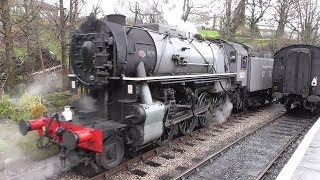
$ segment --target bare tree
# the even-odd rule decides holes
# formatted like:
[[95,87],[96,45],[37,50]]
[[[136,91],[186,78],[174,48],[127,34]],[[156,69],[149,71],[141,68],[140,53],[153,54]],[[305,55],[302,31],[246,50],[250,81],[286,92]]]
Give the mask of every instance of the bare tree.
[[9,0],[1,0],[0,7],[0,21],[2,24],[3,28],[0,32],[3,34],[4,38],[5,50],[5,54],[6,66],[8,78],[7,85],[11,86],[13,85],[16,72],[15,71],[16,67],[14,59],[14,48],[13,43],[12,28],[12,24],[10,12],[11,6]]
[[221,22],[222,23],[221,27],[222,26],[220,31],[221,35],[224,39],[231,40],[233,39],[237,29],[242,25],[244,24],[245,18],[245,0],[241,0],[238,2],[234,0],[225,0],[225,12]]
[[20,24],[19,22],[15,22],[15,24],[19,25],[20,29],[24,32],[27,38],[27,49],[30,54],[32,59],[39,59],[41,68],[42,70],[45,69],[43,57],[42,52],[42,44],[40,40],[40,14],[41,8],[37,2],[36,0],[24,0],[24,5],[25,13],[23,19],[25,19],[25,22]]
[[134,24],[133,25],[135,26],[137,22],[138,15],[139,9],[139,5],[137,1],[135,5],[135,10],[134,15],[135,13],[134,18]]
[[70,27],[70,31],[73,31],[75,29],[76,25],[76,20],[78,16],[79,0],[70,0],[69,15],[69,21]]
[[209,14],[209,12],[208,8],[210,4],[212,1],[208,4],[200,5],[202,4],[196,5],[195,4],[193,0],[184,0],[183,2],[183,6],[182,11],[183,11],[181,19],[185,22],[186,21],[187,21],[190,15],[204,15]]
[[123,2],[130,12],[134,14],[134,17],[132,25],[143,23],[165,23],[165,21],[163,15],[163,6],[169,1],[165,0],[152,0],[146,7],[145,2],[145,1],[140,0],[142,1],[137,1],[134,3],[129,2],[131,1]]
[[78,24],[80,20],[80,19],[79,15],[82,8],[86,3],[86,0],[70,0],[69,11],[69,16],[68,14],[69,20],[69,28],[71,33],[72,33]]
[[276,31],[276,37],[281,37],[283,36],[285,32],[285,28],[289,21],[289,17],[292,11],[292,10],[294,3],[295,0],[277,0],[274,6],[275,12],[276,10],[275,18],[277,23],[278,23]]
[[268,9],[269,9],[271,5],[270,2],[272,1],[268,0],[246,0],[246,7],[250,13],[249,17],[248,18],[251,35],[253,37],[259,34],[259,31],[258,24],[263,18],[267,10]]
[[62,73],[62,77],[63,89],[66,90],[67,90],[68,86],[68,81],[67,77],[68,73],[67,60],[67,49],[66,32],[67,32],[66,25],[66,21],[67,19],[65,15],[65,11],[63,3],[63,0],[59,0],[59,8],[60,14],[59,20],[60,38],[61,49],[61,53]]
[[295,5],[296,5],[295,8],[301,9],[297,12],[298,16],[297,16],[299,24],[300,32],[299,32],[301,40],[302,43],[313,44],[318,44],[320,36],[319,29],[320,18],[319,3],[317,0],[299,0],[301,1],[297,1]]

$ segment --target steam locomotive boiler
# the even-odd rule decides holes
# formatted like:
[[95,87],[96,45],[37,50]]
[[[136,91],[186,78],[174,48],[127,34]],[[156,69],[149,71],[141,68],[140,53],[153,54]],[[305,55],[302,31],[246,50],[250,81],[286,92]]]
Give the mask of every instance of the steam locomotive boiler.
[[[26,135],[28,131],[37,130],[41,137],[38,144],[44,148],[47,144],[42,142],[42,137],[47,137],[60,145],[62,163],[67,159],[72,164],[83,162],[90,162],[95,167],[110,169],[120,163],[126,155],[154,143],[161,144],[168,142],[178,132],[184,135],[190,133],[198,126],[204,127],[215,121],[216,110],[230,97],[236,109],[242,109],[245,104],[268,96],[260,96],[271,89],[270,65],[272,58],[252,54],[248,47],[240,44],[221,41],[208,41],[172,27],[160,24],[146,24],[139,27],[125,26],[125,16],[119,15],[109,15],[106,19],[100,20],[91,16],[84,22],[74,34],[71,45],[71,63],[74,73],[69,75],[71,92],[75,94],[81,89],[87,92],[87,96],[82,97],[75,107],[66,107],[65,111],[50,118],[41,117],[34,120],[20,122],[20,132]],[[260,75],[262,69],[269,69],[264,77]],[[257,80],[259,84],[255,84]]]

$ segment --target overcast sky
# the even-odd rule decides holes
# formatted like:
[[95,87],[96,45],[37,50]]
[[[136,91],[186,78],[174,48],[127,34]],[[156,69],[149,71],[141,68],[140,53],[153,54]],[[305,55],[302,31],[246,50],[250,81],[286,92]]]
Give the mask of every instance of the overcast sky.
[[[85,15],[89,15],[91,11],[93,6],[101,5],[99,6],[104,10],[104,15],[115,13],[115,9],[122,13],[125,8],[120,5],[122,4],[119,4],[119,0],[84,0],[86,1],[86,5],[82,8],[82,14]],[[168,22],[170,24],[179,24],[181,20],[183,1],[184,0],[175,0],[173,1],[169,0],[169,2],[163,10],[164,10],[164,17]],[[209,1],[207,0],[194,0],[195,5],[196,4],[204,4],[202,3]],[[48,3],[53,4],[57,4],[59,0],[44,0]],[[144,3],[140,5],[149,6],[152,1],[153,0],[145,0],[145,3]],[[64,4],[65,8],[68,8],[69,6],[70,1],[68,0],[64,0]],[[212,10],[219,11],[220,7],[216,6],[217,7],[212,7]],[[129,1],[133,3],[133,4],[137,1],[135,0],[123,0],[125,1]],[[129,12],[124,13],[125,14]]]
[[[92,10],[93,6],[97,6],[98,5],[102,8],[104,15],[111,14],[115,13],[115,11],[119,12],[125,15],[134,15],[130,12],[126,12],[127,9],[120,4],[119,5],[119,1],[130,2],[134,4],[137,0],[89,0],[85,0],[86,2],[85,6],[81,10],[81,14],[85,16],[89,15]],[[182,29],[186,29],[191,28],[191,23],[183,23],[181,19],[182,12],[183,0],[167,0],[170,2],[163,8],[164,12],[164,19],[169,23],[167,24],[178,26],[182,28]],[[220,16],[223,11],[222,9],[224,5],[223,0],[215,0],[215,3],[212,3],[210,7],[211,15],[215,14]],[[259,23],[260,25],[272,25],[274,22],[269,23],[271,18],[272,22],[273,15],[273,9],[269,9],[265,16],[265,21]],[[146,6],[146,7],[151,5],[152,0],[138,0],[139,2],[146,2],[139,5],[141,6]],[[208,3],[209,0],[194,0],[193,2],[197,5],[203,5],[204,3]],[[53,4],[57,4],[60,0],[44,0],[48,3]],[[64,4],[65,8],[69,7],[70,0],[64,0]],[[237,1],[234,2],[237,4]],[[265,26],[262,28],[266,28]],[[248,13],[250,12],[245,12]]]
[[[181,18],[182,12],[183,0],[174,0],[173,2],[169,0],[169,3],[163,8],[164,12],[164,19],[171,25],[177,26],[181,29],[188,29],[189,32],[194,32],[195,34],[197,30],[193,24],[189,22],[186,23],[182,22]],[[118,12],[125,15],[132,15],[132,13],[130,12],[125,12],[125,10],[127,10],[123,5],[119,4],[119,0],[85,0],[86,2],[85,6],[82,7],[81,12],[82,15],[86,16],[90,14],[92,10],[93,6],[97,6],[98,5],[102,8],[103,12],[104,15],[111,14]],[[151,5],[152,0],[145,0],[145,3],[141,4],[141,6],[145,6],[147,7]],[[60,1],[56,0],[45,0],[45,2],[52,4],[56,4]],[[207,0],[194,0],[195,4],[200,4],[209,1]],[[70,0],[64,0],[64,5],[68,10],[69,6]],[[130,1],[133,4],[137,1],[135,0],[122,0],[126,2]],[[217,10],[220,8],[214,8]],[[139,0],[142,1],[143,3],[143,0]]]

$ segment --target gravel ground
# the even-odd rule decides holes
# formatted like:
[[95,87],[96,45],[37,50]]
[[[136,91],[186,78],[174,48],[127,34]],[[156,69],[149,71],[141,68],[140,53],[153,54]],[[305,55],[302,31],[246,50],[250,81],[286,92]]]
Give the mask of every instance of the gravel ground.
[[[200,169],[200,171],[188,177],[188,179],[245,179],[243,180],[252,179],[256,179],[259,175],[274,157],[279,150],[286,145],[289,140],[307,121],[298,117],[292,117],[284,116],[278,120],[274,123],[270,124],[263,128],[259,130],[254,134],[248,137],[242,141],[238,144],[234,146],[229,150],[225,152],[211,163],[207,165]],[[295,123],[289,122],[291,120],[301,121]]]
[[263,179],[268,180],[272,180],[276,179],[276,178],[282,169],[289,160],[301,142],[308,131],[311,127],[310,125],[310,127],[306,129],[298,139],[291,144],[288,148],[276,162],[269,170],[267,175],[263,177]]
[[[232,141],[234,139],[262,124],[264,124],[271,120],[275,117],[279,115],[279,113],[284,111],[283,106],[275,104],[269,107],[266,107],[262,110],[255,112],[254,111],[254,115],[245,117],[241,123],[236,123],[232,126],[229,126],[225,129],[212,126],[204,131],[193,136],[197,136],[198,138],[205,139],[205,141],[200,141],[192,139],[188,143],[195,144],[192,146],[182,143],[176,145],[171,149],[177,148],[186,150],[182,153],[171,150],[160,153],[170,155],[175,157],[169,160],[162,157],[157,157],[151,160],[158,163],[162,165],[158,167],[154,167],[141,163],[133,164],[134,170],[140,170],[148,173],[142,177],[134,174],[127,171],[120,173],[110,178],[113,179],[159,179],[160,176],[164,175],[173,176],[176,172],[176,168],[180,169],[184,169],[189,167],[193,164],[195,159],[203,159],[208,153],[212,153],[212,151],[216,151],[222,147],[225,144]],[[218,129],[223,132],[218,132],[214,129]],[[215,134],[215,136],[209,135],[207,134]]]
[[62,173],[57,176],[53,177],[52,180],[87,180],[88,178],[81,176],[69,171],[69,172]]
[[29,161],[20,162],[22,161],[10,164],[11,167],[0,172],[0,177],[5,177],[3,178],[8,179],[11,177],[16,176],[19,174],[21,174],[33,169],[37,168],[56,161],[60,159],[59,158],[58,156],[53,156],[55,157],[48,158],[44,160],[40,161],[32,162],[34,161],[27,162]]

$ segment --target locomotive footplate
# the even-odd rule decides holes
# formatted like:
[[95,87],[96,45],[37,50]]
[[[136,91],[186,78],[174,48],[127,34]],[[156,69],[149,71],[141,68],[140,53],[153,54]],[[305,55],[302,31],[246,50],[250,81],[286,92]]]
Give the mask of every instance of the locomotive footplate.
[[[84,118],[80,116],[74,116],[72,120],[68,123],[77,124],[80,125],[97,129],[106,130],[115,129],[119,129],[125,127],[125,124],[124,124],[110,120],[108,120],[104,118],[96,117]],[[65,122],[67,123],[69,122]]]
[[211,79],[218,81],[219,81],[220,77],[221,79],[225,78],[236,77],[237,75],[237,73],[228,73],[212,74],[208,73],[210,74],[195,74],[181,75],[163,76],[143,77],[128,77],[124,76],[123,75],[122,80],[127,81],[136,81],[155,82],[160,82],[164,84],[172,82],[182,81],[189,82],[194,82],[206,80]]

